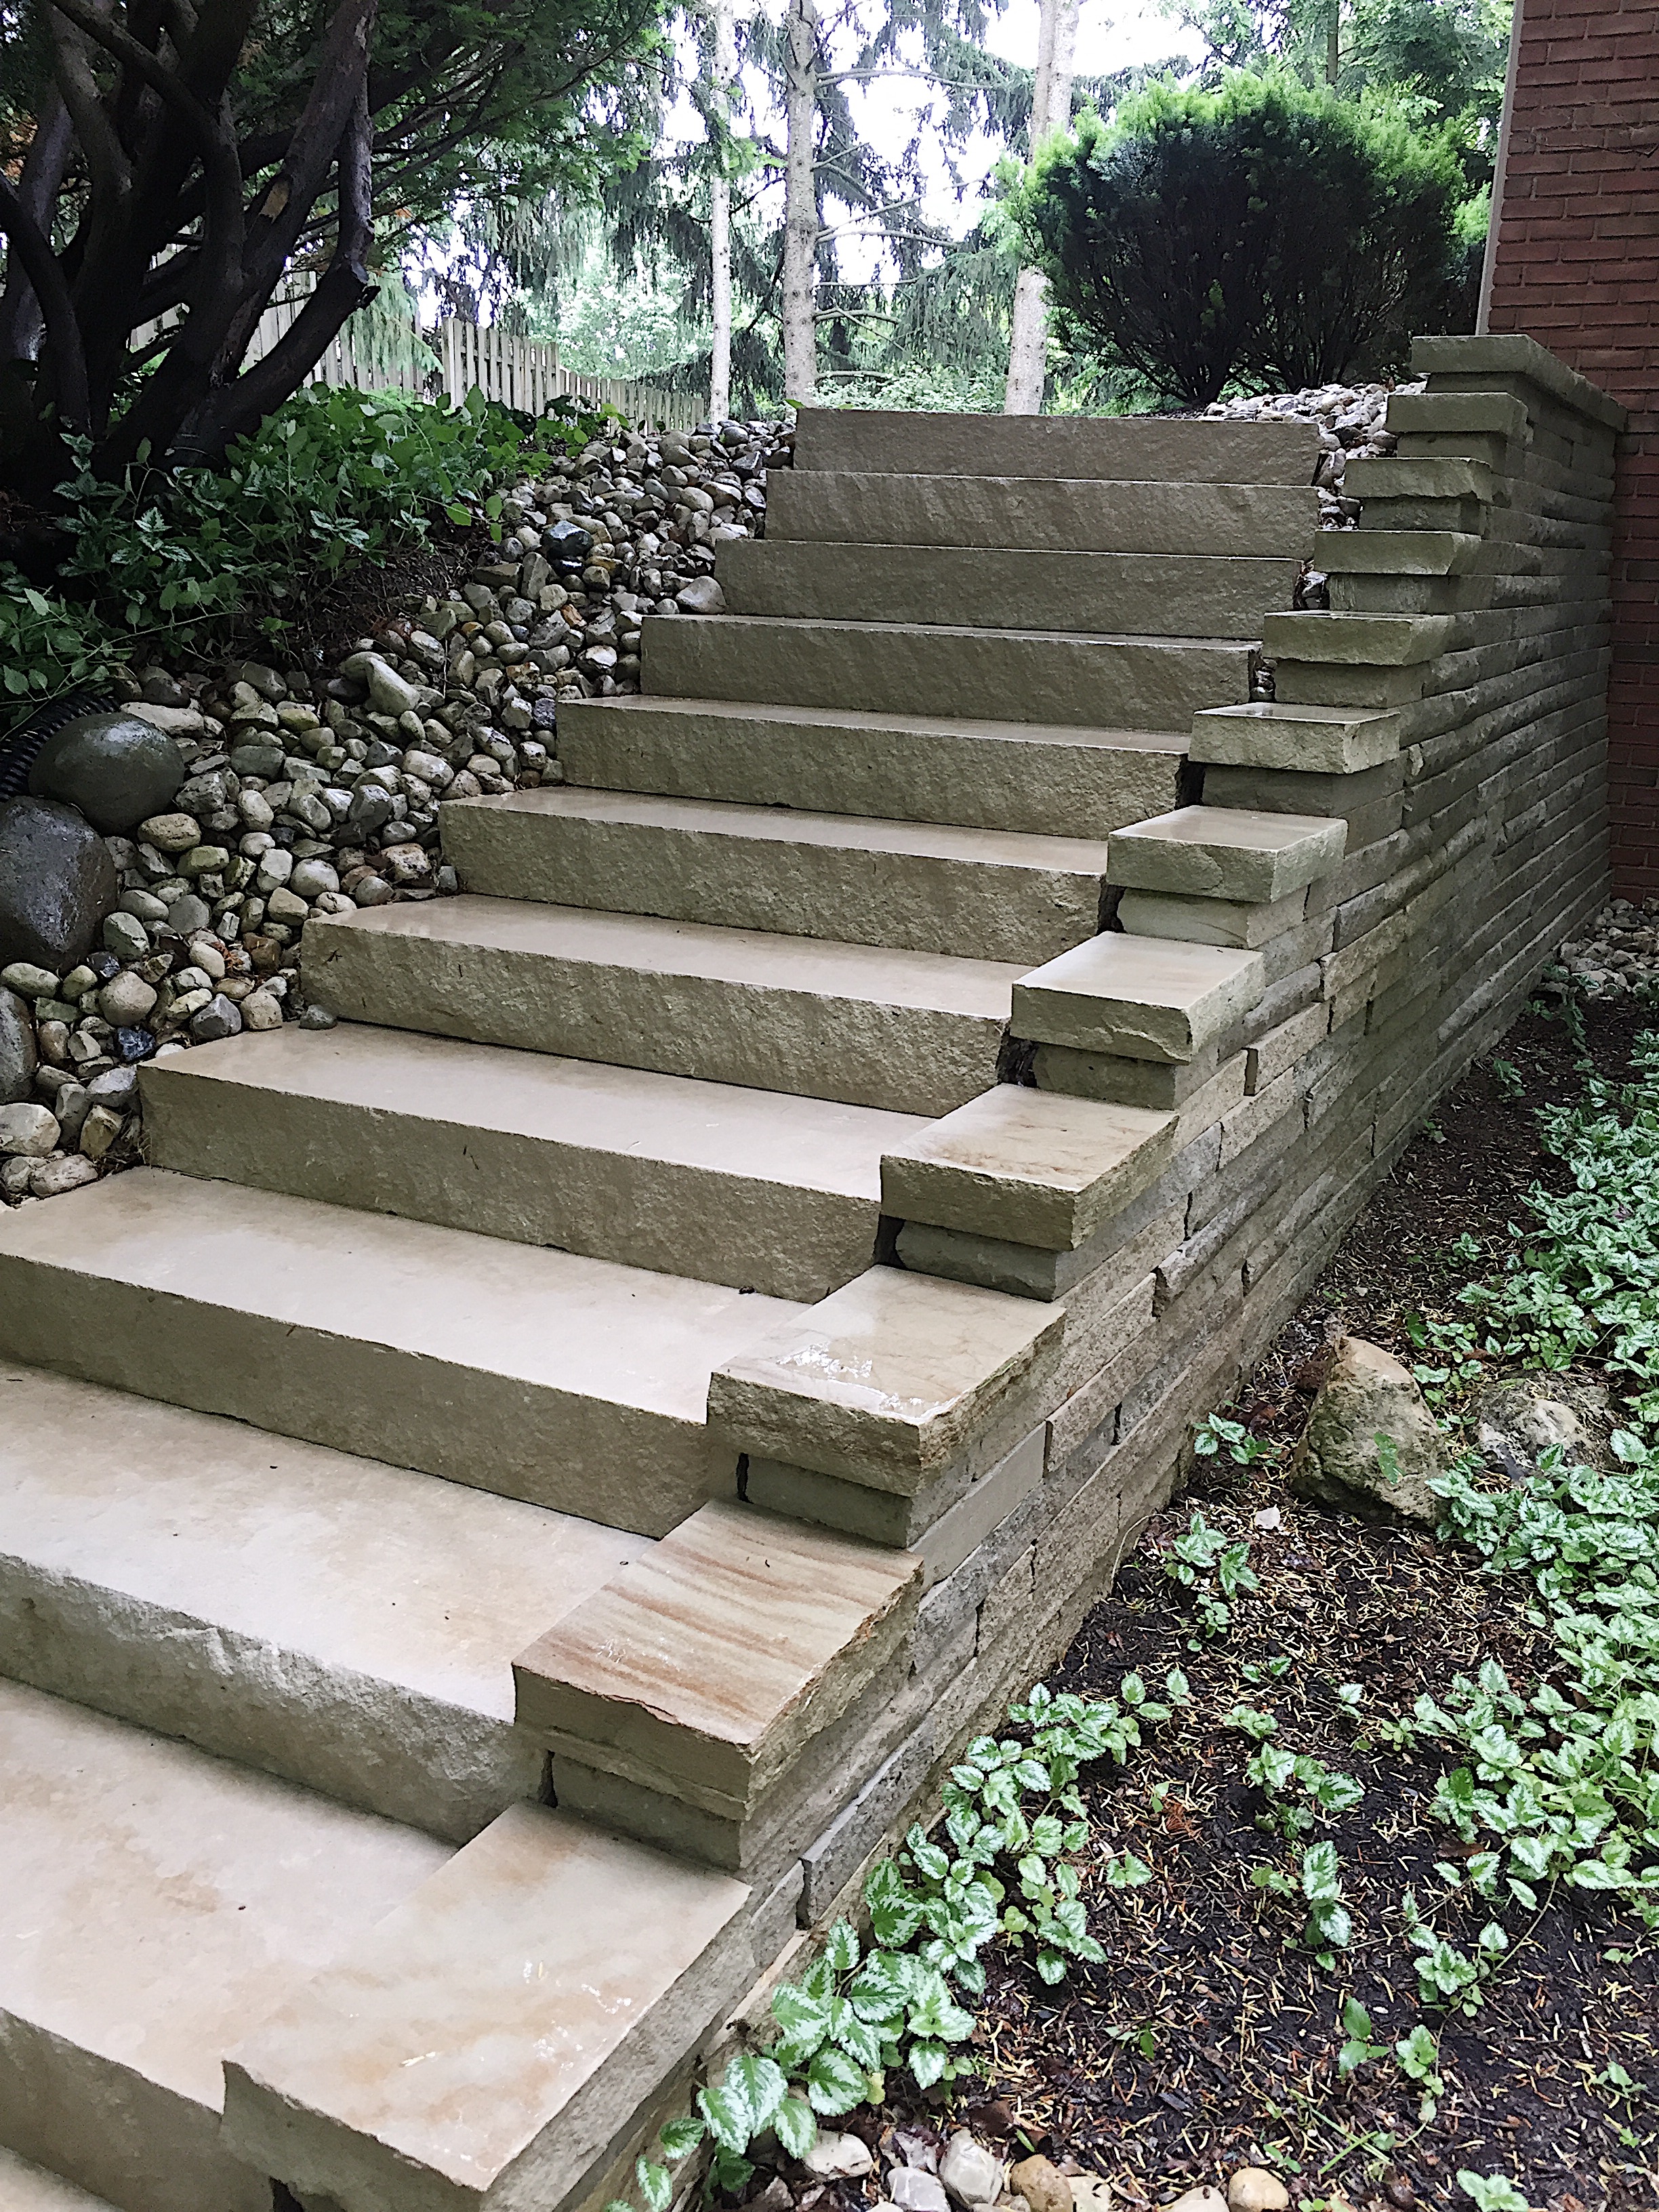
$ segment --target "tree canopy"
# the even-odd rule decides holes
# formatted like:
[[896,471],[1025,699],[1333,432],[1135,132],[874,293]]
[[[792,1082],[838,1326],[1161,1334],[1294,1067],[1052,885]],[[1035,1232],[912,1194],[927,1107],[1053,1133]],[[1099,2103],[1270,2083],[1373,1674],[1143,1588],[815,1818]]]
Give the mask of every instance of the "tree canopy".
[[[19,16],[0,21],[0,228],[8,246],[6,288],[0,298],[0,483],[38,495],[62,474],[64,434],[89,436],[104,466],[119,468],[144,447],[152,456],[215,459],[296,388],[349,314],[374,293],[378,229],[436,220],[464,197],[591,189],[604,169],[635,157],[641,63],[656,40],[659,0],[220,0],[195,10],[186,0],[31,0]],[[296,266],[316,279],[301,313],[279,343],[251,368],[242,367],[249,341],[279,283]]]

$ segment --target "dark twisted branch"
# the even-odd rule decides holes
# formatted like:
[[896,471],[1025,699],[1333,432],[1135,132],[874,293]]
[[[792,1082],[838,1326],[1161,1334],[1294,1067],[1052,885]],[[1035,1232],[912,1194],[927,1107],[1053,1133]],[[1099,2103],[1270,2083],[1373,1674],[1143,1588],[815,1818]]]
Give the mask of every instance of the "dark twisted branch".
[[78,326],[66,283],[46,234],[27,210],[16,190],[0,171],[0,228],[23,268],[42,313],[54,392],[60,420],[69,430],[83,434],[90,426],[91,413],[86,362]]

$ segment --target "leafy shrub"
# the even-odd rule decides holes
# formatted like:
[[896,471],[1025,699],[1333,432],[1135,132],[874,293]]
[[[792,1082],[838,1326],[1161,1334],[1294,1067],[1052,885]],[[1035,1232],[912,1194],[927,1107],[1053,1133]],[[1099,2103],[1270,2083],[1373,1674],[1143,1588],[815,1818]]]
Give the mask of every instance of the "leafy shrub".
[[200,652],[227,645],[240,629],[278,635],[329,582],[445,523],[464,527],[500,512],[499,488],[539,452],[579,452],[604,426],[604,416],[565,400],[539,421],[471,393],[460,407],[341,386],[313,386],[298,393],[231,451],[222,468],[163,469],[142,460],[112,480],[94,472],[88,441],[71,441],[78,472],[60,488],[58,521],[65,542],[55,592],[38,588],[16,570],[0,564],[0,725],[49,698],[171,644]]
[[1110,124],[1087,115],[1072,137],[1057,140],[1011,193],[1011,213],[1049,281],[1063,336],[1080,350],[1097,350],[1141,375],[1158,395],[1192,406],[1206,405],[1237,375],[1299,387],[1391,365],[1402,357],[1413,328],[1443,326],[1458,251],[1452,225],[1462,180],[1451,153],[1414,135],[1400,114],[1352,105],[1282,74],[1236,72],[1215,92],[1159,84],[1121,104]]

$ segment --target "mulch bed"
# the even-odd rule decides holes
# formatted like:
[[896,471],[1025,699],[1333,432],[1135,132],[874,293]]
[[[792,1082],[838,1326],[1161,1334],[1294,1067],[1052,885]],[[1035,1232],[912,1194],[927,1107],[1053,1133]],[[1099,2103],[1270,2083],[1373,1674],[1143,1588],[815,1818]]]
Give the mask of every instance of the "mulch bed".
[[[1108,1960],[1050,1990],[1025,1966],[994,1952],[979,2030],[986,2086],[959,2111],[977,2126],[1116,2181],[1126,2195],[1155,2205],[1246,2162],[1277,2165],[1297,2203],[1469,2208],[1456,2172],[1504,2173],[1547,2212],[1651,2212],[1659,2203],[1659,1985],[1653,1942],[1607,1902],[1561,1892],[1530,1926],[1513,1908],[1504,1915],[1514,1945],[1474,2017],[1420,2012],[1399,1901],[1407,1882],[1448,1940],[1469,1951],[1489,1913],[1443,1905],[1435,1863],[1458,1856],[1457,1838],[1425,1813],[1438,1769],[1368,1745],[1364,1716],[1385,1718],[1492,1656],[1522,1685],[1545,1663],[1515,1589],[1477,1575],[1468,1556],[1425,1538],[1342,1520],[1289,1496],[1282,1449],[1271,1462],[1201,1462],[1191,1489],[1146,1532],[1109,1598],[1091,1613],[1050,1686],[1107,1696],[1131,1666],[1153,1681],[1182,1667],[1197,1704],[1119,1776],[1092,1769],[1085,1786],[1103,1848],[1134,1850],[1155,1872],[1138,1891],[1085,1890]],[[1534,1012],[1518,1024],[1497,1055],[1517,1070],[1523,1095],[1485,1067],[1458,1085],[1356,1224],[1313,1294],[1260,1366],[1237,1416],[1272,1444],[1293,1443],[1317,1385],[1321,1351],[1344,1326],[1410,1357],[1403,1324],[1413,1310],[1443,1310],[1478,1265],[1447,1259],[1444,1247],[1465,1231],[1493,1249],[1507,1240],[1526,1188],[1559,1171],[1538,1152],[1534,1109],[1580,1095],[1582,1042]],[[1263,1804],[1242,1778],[1251,1746],[1220,1722],[1241,1701],[1279,1715],[1279,1742],[1358,1778],[1364,1800],[1332,1824],[1355,1935],[1332,1973],[1297,1947],[1301,1913],[1251,1886],[1249,1868],[1264,1858],[1292,1873],[1297,1854],[1253,1825]],[[1261,1590],[1239,1601],[1231,1636],[1194,1649],[1183,1601],[1158,1558],[1196,1506],[1231,1534],[1249,1534]],[[1339,2077],[1342,2003],[1351,1992],[1370,2013],[1374,2040],[1390,2047],[1421,2019],[1440,2025],[1443,2094],[1431,2118],[1391,2057]],[[1622,1072],[1634,1031],[1659,1018],[1628,1006],[1588,1007],[1588,1051],[1605,1074]],[[1349,1680],[1365,1686],[1361,1720],[1349,1719],[1334,1692]],[[1607,2083],[1614,2062],[1648,2089],[1632,2104]],[[1261,1531],[1254,1516],[1275,1506],[1282,1525]]]

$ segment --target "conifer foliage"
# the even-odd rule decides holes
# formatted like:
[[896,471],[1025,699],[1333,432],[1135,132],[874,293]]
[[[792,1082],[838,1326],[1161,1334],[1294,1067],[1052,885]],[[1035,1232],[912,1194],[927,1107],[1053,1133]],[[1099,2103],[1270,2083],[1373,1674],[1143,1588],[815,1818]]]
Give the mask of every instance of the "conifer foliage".
[[1276,70],[1229,75],[1216,91],[1160,85],[1121,102],[1110,123],[1085,116],[1072,137],[1051,146],[1011,197],[1011,213],[1048,281],[1065,340],[1138,374],[1158,399],[1201,408],[1238,376],[1294,389],[1388,368],[1404,358],[1413,331],[1447,327],[1460,256],[1454,221],[1463,179],[1449,151],[1413,133],[1398,116],[1377,115]]

